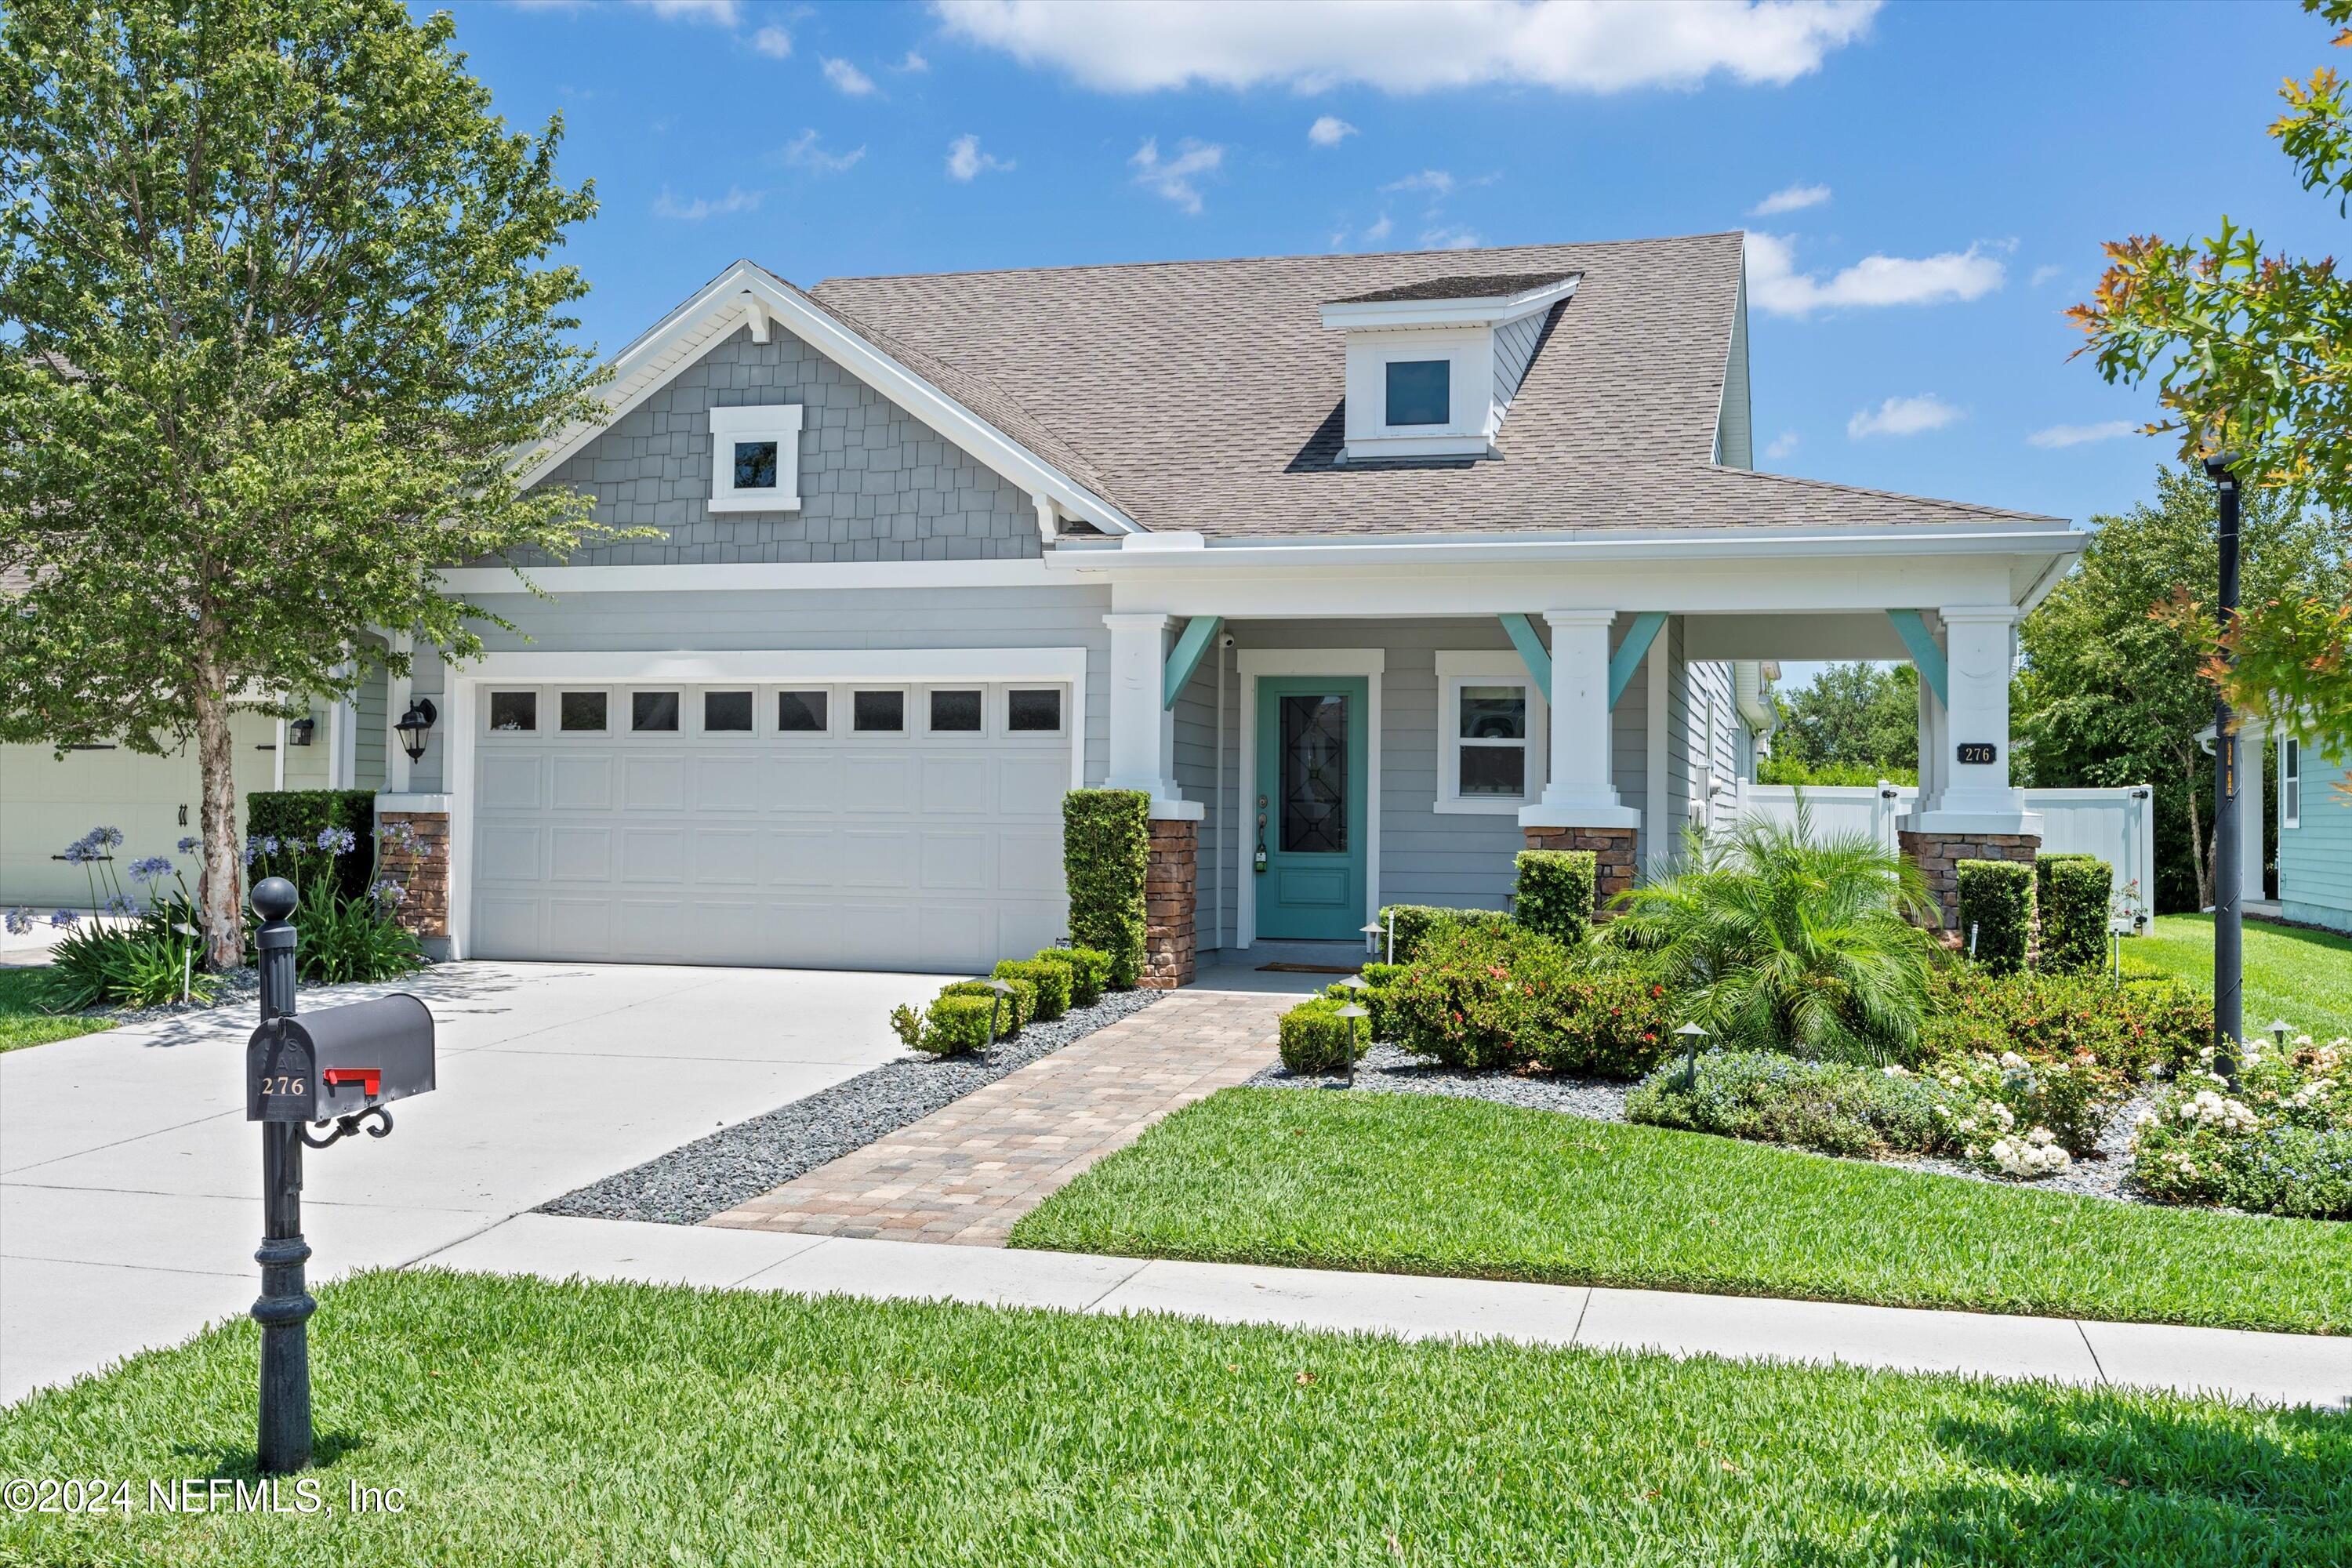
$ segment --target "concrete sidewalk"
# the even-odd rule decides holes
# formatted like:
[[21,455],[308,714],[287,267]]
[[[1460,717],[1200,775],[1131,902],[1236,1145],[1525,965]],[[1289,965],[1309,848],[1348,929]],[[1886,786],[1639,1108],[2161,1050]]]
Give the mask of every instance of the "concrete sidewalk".
[[2352,1339],[1677,1293],[1164,1261],[692,1226],[671,1226],[523,1214],[414,1264],[475,1272],[960,1302],[1108,1313],[1167,1312],[1223,1321],[1421,1337],[1494,1338],[1536,1344],[1863,1366],[2084,1384],[2119,1384],[2342,1410],[2352,1407]]

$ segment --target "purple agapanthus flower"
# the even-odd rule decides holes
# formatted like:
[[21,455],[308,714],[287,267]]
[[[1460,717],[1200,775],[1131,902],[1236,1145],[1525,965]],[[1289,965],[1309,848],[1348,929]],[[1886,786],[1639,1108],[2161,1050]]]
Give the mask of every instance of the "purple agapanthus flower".
[[92,844],[108,847],[119,847],[124,842],[122,833],[117,828],[110,826],[100,826],[91,829],[89,839]]
[[5,928],[7,933],[13,935],[25,935],[33,929],[34,921],[33,912],[29,908],[16,907],[7,910],[5,916]]
[[86,837],[69,845],[64,853],[63,859],[71,864],[87,864],[102,858],[101,853],[94,837]]
[[320,850],[337,855],[348,853],[356,846],[356,835],[348,829],[330,826],[320,831],[315,840],[316,846]]
[[396,881],[387,879],[375,882],[369,890],[372,897],[387,910],[395,909],[406,900],[405,889]]
[[274,836],[266,836],[260,841],[260,849],[263,854],[275,856],[280,850],[280,840]]
[[184,855],[197,853],[201,847],[201,839],[194,836],[187,836],[179,840],[175,847],[177,852]]
[[143,858],[135,861],[128,868],[130,876],[133,880],[142,882],[151,881],[172,873],[174,869],[173,861],[164,856]]
[[53,928],[68,929],[76,925],[80,918],[78,911],[68,909],[59,909],[53,911],[50,917],[49,923]]
[[138,912],[137,907],[127,895],[116,894],[109,899],[104,907],[104,913],[128,916]]

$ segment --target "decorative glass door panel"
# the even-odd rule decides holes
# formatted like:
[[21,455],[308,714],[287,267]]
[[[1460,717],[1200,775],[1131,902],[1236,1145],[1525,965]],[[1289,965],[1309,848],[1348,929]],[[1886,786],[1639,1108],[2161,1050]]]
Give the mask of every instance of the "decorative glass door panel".
[[1353,941],[1367,918],[1366,714],[1368,682],[1362,678],[1262,677],[1258,683],[1254,849],[1263,849],[1264,875],[1253,876],[1257,935],[1270,939]]
[[1347,854],[1349,847],[1348,824],[1349,702],[1343,694],[1292,694],[1280,698],[1281,773],[1280,847],[1288,853]]

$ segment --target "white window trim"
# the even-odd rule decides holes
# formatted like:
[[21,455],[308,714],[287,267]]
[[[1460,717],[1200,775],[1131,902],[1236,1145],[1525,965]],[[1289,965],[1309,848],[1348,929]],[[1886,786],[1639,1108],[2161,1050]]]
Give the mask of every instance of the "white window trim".
[[[772,727],[767,731],[784,744],[810,739],[830,738],[840,732],[842,711],[841,689],[828,684],[814,682],[787,682],[762,690],[761,700],[767,704],[764,721]],[[819,693],[824,700],[824,726],[815,730],[785,730],[781,723],[781,700],[786,693]]]
[[[549,689],[552,698],[552,726],[544,732],[559,739],[566,737],[609,739],[614,732],[614,692],[608,687],[592,684],[574,684]],[[566,730],[562,723],[562,703],[566,695],[601,694],[605,700],[604,724],[596,730]]]
[[[950,681],[928,682],[917,693],[917,724],[910,727],[924,740],[939,739],[950,742],[982,742],[995,738],[997,731],[992,721],[993,689],[985,681]],[[981,706],[981,723],[977,730],[937,730],[931,724],[931,698],[937,691],[972,691],[978,694]]]
[[[1521,806],[1539,801],[1549,774],[1549,707],[1520,657],[1514,651],[1437,652],[1439,769],[1434,812],[1441,815],[1517,815]],[[1526,793],[1519,796],[1463,796],[1458,793],[1460,743],[1458,710],[1459,689],[1467,685],[1516,685],[1524,689],[1528,698],[1525,784]]]
[[[799,510],[799,440],[803,423],[803,405],[713,407],[708,412],[712,446],[711,489],[707,508],[712,512],[761,512]],[[740,441],[773,440],[778,447],[777,485],[772,489],[737,489],[733,484],[733,447]]]
[[[545,721],[548,718],[546,692],[534,686],[514,681],[489,683],[486,688],[481,703],[483,733],[488,734],[523,734],[541,735],[553,732]],[[494,726],[495,700],[499,695],[530,695],[532,700],[533,721],[530,729],[500,730]]]
[[[992,716],[1003,739],[1013,742],[1055,742],[1070,735],[1072,712],[1079,695],[1065,683],[1046,680],[1015,681],[999,683],[990,690]],[[1016,730],[1011,725],[1010,705],[1012,694],[1017,690],[1054,690],[1057,696],[1057,724],[1051,730],[1026,729]]]
[[[607,713],[615,737],[626,740],[645,740],[656,743],[673,743],[694,733],[688,726],[688,708],[692,694],[688,689],[679,684],[655,682],[631,685],[620,693],[621,711]],[[635,723],[635,697],[641,694],[676,696],[678,703],[678,723],[675,728],[667,730],[639,729]]]
[[2292,736],[2282,736],[2280,742],[2278,788],[2280,826],[2282,830],[2300,828],[2300,773],[2301,748],[2299,740]]
[[[762,727],[762,691],[753,684],[719,682],[692,689],[682,701],[691,704],[692,731],[681,731],[694,736],[749,741],[765,738],[769,731]],[[751,726],[741,730],[711,730],[707,724],[707,698],[719,693],[748,693],[751,702]]]
[[[915,739],[919,731],[919,721],[927,716],[919,711],[918,691],[912,684],[878,680],[850,682],[842,689],[844,734],[853,739],[864,739],[876,742]],[[856,724],[855,708],[856,696],[861,692],[880,692],[896,691],[901,696],[901,724],[897,730],[863,730]]]

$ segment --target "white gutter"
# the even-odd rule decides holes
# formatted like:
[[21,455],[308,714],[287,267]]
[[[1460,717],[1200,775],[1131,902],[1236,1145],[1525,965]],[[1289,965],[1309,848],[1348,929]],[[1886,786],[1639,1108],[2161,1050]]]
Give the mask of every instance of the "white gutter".
[[1310,542],[1251,541],[1200,545],[1173,544],[1169,534],[1142,534],[1111,545],[1079,544],[1066,539],[1045,557],[1049,571],[1130,574],[1141,571],[1249,572],[1285,567],[1486,566],[1565,562],[1688,560],[1696,547],[1706,547],[1708,557],[1922,556],[2053,553],[2071,557],[2084,547],[2090,535],[2074,530],[2034,528],[2013,531],[1801,531],[1765,533],[1728,529],[1631,534],[1622,531],[1554,534],[1533,539],[1422,539],[1322,537]]

